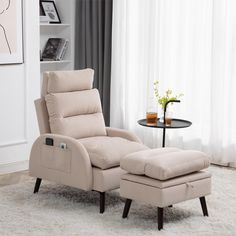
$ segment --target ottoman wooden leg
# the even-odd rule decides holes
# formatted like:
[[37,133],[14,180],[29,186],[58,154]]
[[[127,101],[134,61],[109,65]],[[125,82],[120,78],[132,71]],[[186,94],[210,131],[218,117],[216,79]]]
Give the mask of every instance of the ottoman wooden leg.
[[132,201],[131,199],[126,199],[125,205],[123,213],[122,218],[127,218],[129,211]]
[[200,197],[200,201],[203,213],[204,216],[208,216],[208,212],[206,202],[205,197]]
[[164,209],[159,207],[158,208],[158,230],[164,229],[163,228],[163,213]]

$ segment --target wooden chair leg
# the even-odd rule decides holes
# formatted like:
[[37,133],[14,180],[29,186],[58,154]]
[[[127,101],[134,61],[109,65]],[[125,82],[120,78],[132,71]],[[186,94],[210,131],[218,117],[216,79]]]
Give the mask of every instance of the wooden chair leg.
[[200,201],[203,213],[204,216],[208,216],[208,212],[207,208],[206,201],[205,197],[200,197],[200,199],[199,197]]
[[34,193],[37,193],[39,190],[41,183],[42,179],[38,178],[36,180],[34,191]]
[[162,208],[158,207],[158,230],[164,229],[163,228],[163,218],[164,208]]
[[125,206],[123,212],[122,218],[127,218],[130,208],[132,201],[131,199],[126,199]]
[[105,209],[105,192],[100,192],[100,212],[101,214],[104,213]]

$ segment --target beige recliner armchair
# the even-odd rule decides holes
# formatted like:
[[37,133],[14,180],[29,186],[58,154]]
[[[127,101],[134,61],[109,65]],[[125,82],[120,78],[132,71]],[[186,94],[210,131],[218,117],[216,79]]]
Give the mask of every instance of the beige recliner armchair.
[[41,135],[34,143],[31,152],[29,169],[31,175],[37,178],[35,186],[34,193],[38,192],[42,179],[53,181],[57,183],[79,188],[86,191],[93,190],[100,192],[100,213],[103,213],[105,208],[105,192],[111,190],[119,188],[121,175],[125,172],[119,167],[121,158],[128,154],[142,150],[148,149],[134,134],[127,131],[118,129],[105,127],[99,94],[97,89],[92,89],[94,71],[90,69],[76,71],[68,71],[46,72],[43,79],[42,92],[41,98],[35,101],[37,116]]

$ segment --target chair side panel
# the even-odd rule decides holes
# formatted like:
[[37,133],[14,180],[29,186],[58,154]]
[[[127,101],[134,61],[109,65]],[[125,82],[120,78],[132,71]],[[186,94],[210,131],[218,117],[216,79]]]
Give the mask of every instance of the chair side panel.
[[51,132],[49,124],[49,120],[48,113],[45,100],[43,98],[35,100],[35,105],[37,117],[40,133],[40,134],[51,133]]

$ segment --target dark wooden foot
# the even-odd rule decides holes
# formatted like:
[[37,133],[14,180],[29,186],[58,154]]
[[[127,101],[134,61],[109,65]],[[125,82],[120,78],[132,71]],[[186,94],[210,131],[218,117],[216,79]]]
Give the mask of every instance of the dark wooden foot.
[[100,212],[101,214],[104,213],[105,209],[105,192],[100,192]]
[[127,218],[130,208],[132,201],[131,199],[126,199],[125,206],[123,212],[122,218]]
[[203,213],[204,216],[208,216],[208,212],[206,202],[205,197],[200,197],[200,201]]
[[159,230],[163,229],[163,214],[164,210],[165,209],[158,207],[158,230]]
[[37,193],[39,190],[41,183],[42,179],[38,178],[36,180],[34,191],[34,193]]

